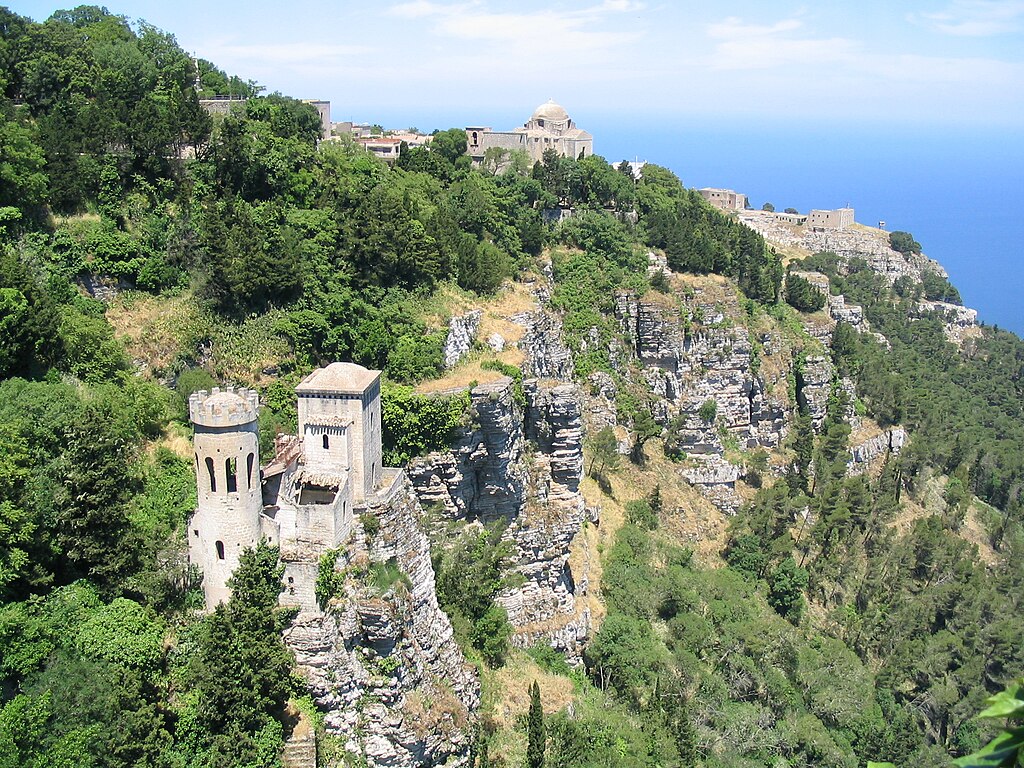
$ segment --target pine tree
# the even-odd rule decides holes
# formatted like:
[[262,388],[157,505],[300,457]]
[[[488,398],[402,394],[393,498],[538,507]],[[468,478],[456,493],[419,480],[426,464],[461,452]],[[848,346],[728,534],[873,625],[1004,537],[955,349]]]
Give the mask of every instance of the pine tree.
[[534,681],[531,688],[531,701],[528,714],[527,724],[528,736],[527,759],[527,768],[544,768],[545,762],[545,729],[543,719],[543,712],[540,699],[540,692],[538,683]]

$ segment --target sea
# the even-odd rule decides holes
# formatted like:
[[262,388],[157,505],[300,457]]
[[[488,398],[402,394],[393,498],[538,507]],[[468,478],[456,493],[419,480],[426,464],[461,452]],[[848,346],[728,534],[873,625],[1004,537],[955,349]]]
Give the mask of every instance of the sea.
[[858,223],[911,232],[927,255],[944,266],[966,305],[979,310],[979,321],[1024,334],[1024,130],[989,128],[938,128],[925,125],[858,125],[827,123],[674,119],[669,117],[628,126],[612,119],[585,127],[595,135],[595,151],[611,162],[640,159],[674,170],[687,187],[722,187],[745,193],[754,208],[770,201],[778,211],[853,207]]

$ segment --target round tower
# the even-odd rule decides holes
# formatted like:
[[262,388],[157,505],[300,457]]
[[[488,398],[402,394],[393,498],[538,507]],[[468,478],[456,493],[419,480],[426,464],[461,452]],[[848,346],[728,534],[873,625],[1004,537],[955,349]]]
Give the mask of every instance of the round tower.
[[255,546],[260,537],[260,517],[263,505],[258,448],[258,394],[253,390],[227,388],[225,392],[215,387],[211,392],[201,391],[190,395],[189,414],[194,426],[194,462],[197,482],[198,504],[188,530],[190,561],[201,569],[207,609],[229,599],[230,591],[226,583],[238,565],[241,552],[246,548]]

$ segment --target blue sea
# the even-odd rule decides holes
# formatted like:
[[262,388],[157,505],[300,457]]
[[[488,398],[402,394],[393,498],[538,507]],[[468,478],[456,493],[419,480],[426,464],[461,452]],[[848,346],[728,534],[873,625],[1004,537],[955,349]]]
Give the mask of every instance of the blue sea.
[[1024,333],[1024,131],[989,129],[938,129],[925,126],[863,126],[683,120],[667,118],[638,125],[621,124],[613,120],[585,127],[595,135],[595,152],[612,162],[637,158],[669,167],[690,187],[725,187],[747,194],[754,208],[770,201],[778,211],[791,206],[801,212],[852,205],[858,222],[875,226],[883,220],[888,230],[909,230],[922,245],[924,253],[944,265],[966,304],[977,309],[982,322]]

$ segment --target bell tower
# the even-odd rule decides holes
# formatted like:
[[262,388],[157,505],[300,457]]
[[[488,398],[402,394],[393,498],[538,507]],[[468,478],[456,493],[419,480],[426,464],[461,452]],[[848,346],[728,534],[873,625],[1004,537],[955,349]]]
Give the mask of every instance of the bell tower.
[[193,393],[189,400],[189,414],[195,430],[194,444],[198,505],[188,527],[189,559],[202,570],[206,608],[211,609],[231,595],[226,582],[238,566],[241,552],[246,548],[255,546],[261,535],[260,517],[263,505],[258,446],[258,394],[253,390],[227,388],[224,392],[217,388]]

